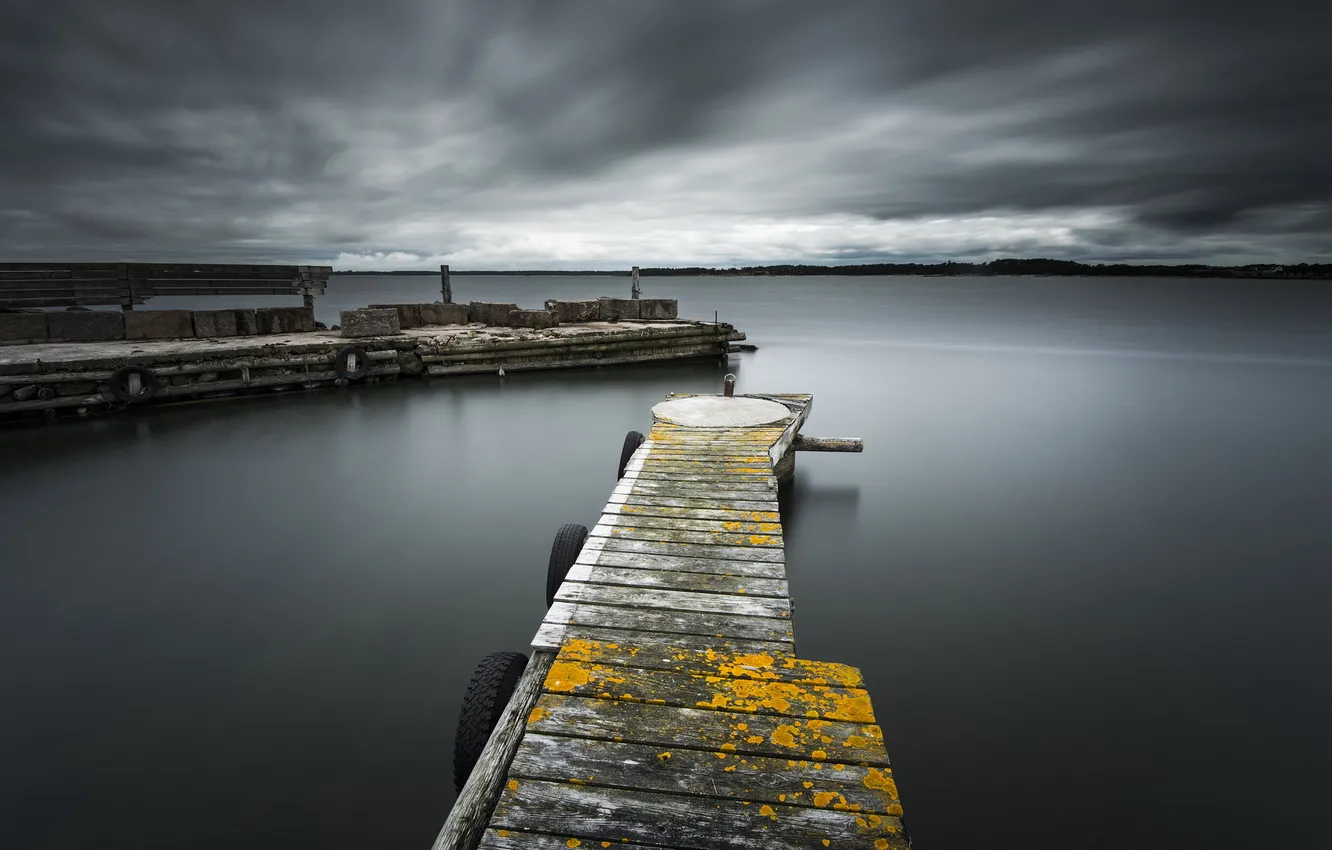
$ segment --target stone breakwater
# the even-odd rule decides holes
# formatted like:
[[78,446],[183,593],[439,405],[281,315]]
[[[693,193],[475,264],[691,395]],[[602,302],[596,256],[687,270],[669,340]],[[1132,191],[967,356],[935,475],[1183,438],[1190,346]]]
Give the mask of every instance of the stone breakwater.
[[[522,310],[511,304],[384,304],[341,313],[341,325],[329,330],[316,326],[309,307],[195,311],[177,310],[9,312],[0,315],[0,327],[11,336],[0,343],[0,421],[99,413],[170,402],[394,381],[401,377],[435,377],[724,357],[731,341],[745,338],[730,325],[677,319],[676,301],[666,299],[601,299],[585,301],[548,301],[542,310]],[[76,331],[92,338],[70,339]]]

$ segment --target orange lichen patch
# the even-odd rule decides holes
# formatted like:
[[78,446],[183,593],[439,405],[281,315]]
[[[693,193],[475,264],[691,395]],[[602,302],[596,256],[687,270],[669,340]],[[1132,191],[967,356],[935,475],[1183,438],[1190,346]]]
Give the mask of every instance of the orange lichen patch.
[[774,537],[766,535],[750,535],[748,538],[749,544],[755,546],[761,546],[780,545],[780,540]]
[[734,744],[729,742],[726,742],[721,745],[720,749],[727,752],[735,752],[736,748]]
[[781,793],[777,796],[779,797],[779,801],[785,802],[787,798],[787,796],[785,793]]
[[814,795],[813,799],[816,806],[822,808],[830,804],[838,795],[834,792],[819,792]]
[[543,717],[546,711],[540,706],[536,706],[531,711],[527,720],[528,725],[539,722]]
[[868,742],[861,736],[852,735],[847,738],[844,744],[849,747],[863,747],[868,746]]
[[574,838],[571,838],[566,841],[566,846],[570,848],[575,848],[580,847],[582,842],[578,839]]
[[669,760],[672,756],[671,752],[667,751],[658,754],[658,758],[661,760]]
[[821,842],[825,847],[830,846],[830,840],[825,838]]
[[830,693],[829,697],[835,704],[835,708],[830,712],[824,711],[824,717],[855,722],[873,723],[875,720],[868,692],[864,691],[853,691],[846,693]]
[[797,746],[796,736],[797,728],[792,725],[784,724],[777,727],[769,736],[772,743],[784,747],[793,748]]
[[598,642],[575,638],[567,640],[560,648],[557,660],[566,661],[580,661],[584,662],[591,661],[594,653],[601,649],[603,645]]
[[717,758],[722,759],[727,758],[727,753],[721,752],[715,752],[714,754]]
[[497,836],[502,837],[508,837],[512,834],[508,830],[502,829],[498,829],[496,832]]
[[806,789],[813,788],[813,782],[807,780],[802,782],[802,786]]
[[742,722],[736,724],[735,729],[742,731],[748,731],[748,724]]
[[610,847],[611,845],[612,844],[608,841],[602,841],[601,843],[601,847],[606,848]]
[[734,772],[737,768],[737,766],[733,764],[723,768],[723,772]]
[[888,815],[899,816],[903,815],[903,807],[897,803],[893,803],[888,806],[886,810]]
[[547,690],[558,692],[571,692],[575,687],[588,684],[592,680],[591,669],[577,663],[565,662],[557,660],[552,666],[544,685]]
[[507,788],[511,791],[515,791],[519,788],[519,783],[515,779],[510,779],[506,784]]
[[810,753],[811,757],[818,760],[823,760],[827,759],[827,753],[823,750],[815,750]]
[[881,770],[877,768],[869,768],[863,781],[864,786],[873,790],[882,790],[892,799],[898,799],[898,790],[894,780],[891,775],[891,770]]
[[768,817],[773,820],[777,820],[777,813],[767,804],[761,806],[759,812],[761,816]]
[[887,850],[889,844],[888,839],[880,838],[876,839],[874,843],[876,850]]
[[750,744],[761,744],[764,740],[763,736],[750,736],[746,738],[746,742]]
[[834,765],[834,769],[837,771],[841,771],[845,769],[845,765],[839,763]]

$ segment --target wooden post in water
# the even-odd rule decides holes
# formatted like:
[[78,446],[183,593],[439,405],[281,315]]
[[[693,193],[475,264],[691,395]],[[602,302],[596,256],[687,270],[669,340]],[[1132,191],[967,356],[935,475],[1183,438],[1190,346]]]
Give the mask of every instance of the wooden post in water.
[[453,304],[452,297],[450,274],[450,267],[446,264],[441,264],[440,269],[441,278],[442,296],[443,303],[448,304]]
[[299,266],[298,271],[300,278],[300,289],[302,294],[304,307],[313,309],[314,305],[314,298],[312,289],[313,283],[313,277],[309,266]]
[[633,266],[631,272],[632,280],[631,295],[631,299],[636,300],[640,299],[641,295],[640,276],[640,271],[638,266]]

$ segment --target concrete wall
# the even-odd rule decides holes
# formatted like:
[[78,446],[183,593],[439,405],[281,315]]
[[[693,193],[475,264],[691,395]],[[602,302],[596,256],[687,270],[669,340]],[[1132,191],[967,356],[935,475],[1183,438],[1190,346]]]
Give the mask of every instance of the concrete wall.
[[29,311],[0,313],[0,343],[63,341],[89,342],[94,341],[206,338],[310,332],[316,330],[313,309],[306,307],[269,308],[221,310],[135,310],[131,311],[91,310]]

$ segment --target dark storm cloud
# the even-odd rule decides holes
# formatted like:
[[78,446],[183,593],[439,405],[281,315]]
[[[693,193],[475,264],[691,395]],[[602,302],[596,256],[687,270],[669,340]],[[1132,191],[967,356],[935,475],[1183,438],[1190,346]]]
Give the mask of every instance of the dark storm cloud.
[[[649,192],[641,214],[654,233],[705,229],[723,241],[727,221],[867,218],[884,222],[1005,216],[1046,220],[1098,210],[1119,210],[1118,218],[1074,223],[1067,238],[1013,224],[1005,233],[974,230],[953,248],[846,235],[814,246],[775,237],[765,245],[708,246],[710,255],[780,259],[773,251],[835,259],[920,251],[962,255],[1004,251],[1089,257],[1326,256],[1332,197],[1332,70],[1323,40],[1332,16],[1324,4],[939,0],[935,2],[580,2],[477,0],[473,2],[54,2],[8,6],[0,17],[0,239],[10,257],[89,255],[277,259],[383,252],[471,257],[497,265],[514,249],[504,223],[550,233],[551,258],[575,231],[609,259],[649,251],[648,225],[626,231],[622,201]],[[680,263],[706,242],[678,238]]]

